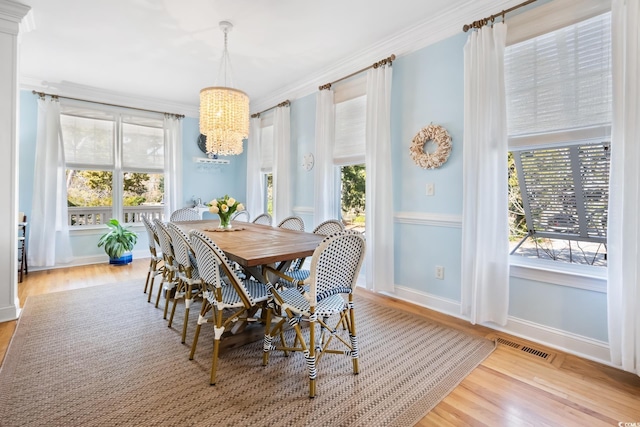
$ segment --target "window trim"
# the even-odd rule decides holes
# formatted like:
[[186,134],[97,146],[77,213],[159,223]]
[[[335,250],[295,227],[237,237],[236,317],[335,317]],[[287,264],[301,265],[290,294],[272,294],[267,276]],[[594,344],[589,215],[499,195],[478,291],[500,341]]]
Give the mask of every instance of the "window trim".
[[[61,115],[96,120],[107,121],[113,123],[113,162],[109,164],[87,164],[65,161],[65,169],[108,171],[112,172],[112,196],[111,215],[120,221],[124,221],[124,173],[142,173],[161,174],[166,177],[168,175],[166,157],[168,151],[166,138],[163,136],[164,155],[163,168],[147,168],[123,167],[123,123],[141,126],[154,127],[164,130],[164,125],[154,126],[147,124],[137,124],[132,122],[133,118],[153,120],[163,124],[163,114],[141,111],[133,111],[129,108],[97,104],[87,101],[66,99],[61,102]],[[80,230],[99,230],[103,232],[106,224],[75,226],[68,224],[70,233],[75,234]],[[138,222],[126,224],[136,227],[143,223]],[[98,116],[91,116],[91,112],[98,114]],[[86,111],[90,114],[82,114]]]
[[[548,3],[525,11],[508,19],[509,31],[507,35],[506,46],[512,45],[573,24],[610,11],[612,6],[608,0],[555,0]],[[509,255],[510,277],[519,278],[604,293],[607,291],[607,267],[602,267],[580,264],[570,264],[541,259],[530,259],[517,255]],[[516,138],[512,136],[509,141],[509,149],[521,149],[539,147],[540,143],[533,144],[530,136]],[[583,130],[555,135],[555,141],[569,142],[566,139],[578,136],[578,132],[587,132]],[[610,125],[593,131],[610,134]]]

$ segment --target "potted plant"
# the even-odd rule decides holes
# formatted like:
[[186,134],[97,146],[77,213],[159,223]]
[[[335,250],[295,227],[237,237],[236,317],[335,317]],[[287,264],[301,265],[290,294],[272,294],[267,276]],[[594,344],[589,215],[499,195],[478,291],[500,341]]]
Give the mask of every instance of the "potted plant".
[[109,227],[109,231],[102,236],[98,242],[98,247],[104,246],[105,251],[110,258],[109,264],[122,265],[129,264],[132,260],[132,256],[131,252],[136,244],[138,236],[133,232],[122,226],[117,219],[112,218],[106,225]]

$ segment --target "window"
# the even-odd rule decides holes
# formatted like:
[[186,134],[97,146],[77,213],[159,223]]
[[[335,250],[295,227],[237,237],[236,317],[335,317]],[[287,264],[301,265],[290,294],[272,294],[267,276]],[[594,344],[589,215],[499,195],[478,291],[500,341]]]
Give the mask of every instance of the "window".
[[263,199],[265,203],[264,211],[273,216],[273,177],[274,147],[274,136],[273,113],[271,113],[262,118],[261,123],[261,131],[260,142],[261,146],[260,150],[261,156],[261,168],[263,188]]
[[510,205],[512,254],[528,257],[536,257],[581,264],[606,265],[606,224],[607,218],[611,109],[612,104],[610,14],[606,13],[508,47],[505,53],[505,75],[510,156]]
[[69,213],[69,225],[76,227],[104,224],[112,217],[126,223],[139,222],[142,214],[163,218],[164,174],[164,134],[162,118],[157,116],[132,115],[113,110],[94,110],[72,104],[63,106],[61,117],[61,126],[64,145]]
[[359,78],[339,86],[335,90],[335,140],[333,156],[333,163],[341,168],[336,168],[336,173],[339,173],[340,207],[342,218],[348,228],[355,228],[364,233],[365,222],[366,172],[365,164],[366,140],[366,75]]

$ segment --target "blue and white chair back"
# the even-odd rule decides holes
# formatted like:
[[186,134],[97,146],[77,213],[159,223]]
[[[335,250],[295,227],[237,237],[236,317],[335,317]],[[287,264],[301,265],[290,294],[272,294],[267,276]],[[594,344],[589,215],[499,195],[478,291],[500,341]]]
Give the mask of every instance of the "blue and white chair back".
[[170,221],[194,221],[202,219],[199,212],[191,208],[183,208],[175,211],[171,213],[170,217]]
[[278,225],[279,228],[290,229],[288,230],[304,231],[305,227],[304,222],[301,217],[295,216],[289,216],[281,221]]

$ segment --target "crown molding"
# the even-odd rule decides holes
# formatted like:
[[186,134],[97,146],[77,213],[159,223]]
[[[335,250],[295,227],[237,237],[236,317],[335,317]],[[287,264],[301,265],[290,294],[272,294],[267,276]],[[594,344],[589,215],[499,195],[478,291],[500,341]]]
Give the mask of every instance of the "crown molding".
[[459,6],[452,8],[428,20],[410,27],[375,44],[367,49],[348,56],[344,61],[336,63],[308,76],[304,79],[282,87],[261,98],[252,100],[251,111],[260,111],[285,99],[294,100],[308,95],[317,91],[319,86],[328,82],[336,80],[357,70],[368,66],[391,54],[395,54],[398,58],[450,37],[461,33],[464,25],[519,4],[521,0],[496,1],[492,0],[471,0]]
[[0,19],[8,20],[17,24],[24,18],[32,7],[20,3],[9,0],[0,0]]
[[[449,9],[431,19],[407,28],[372,45],[367,49],[359,51],[300,80],[279,88],[264,96],[251,101],[251,113],[261,111],[279,103],[284,99],[295,100],[316,92],[321,84],[336,80],[357,70],[368,66],[393,53],[398,58],[462,32],[462,26],[469,23],[518,4],[522,0],[469,0],[463,4]],[[199,105],[175,103],[170,101],[119,93],[98,88],[67,82],[47,82],[32,76],[20,76],[21,88],[27,90],[34,90],[93,101],[111,103],[125,106],[163,111],[198,118],[199,114]],[[2,4],[25,6],[9,0],[0,0],[0,19],[2,15]],[[22,9],[26,15],[29,9]]]
[[125,107],[145,109],[176,114],[182,114],[189,117],[199,117],[199,109],[197,105],[183,104],[155,98],[135,96],[69,82],[61,82],[57,83],[44,81],[33,77],[25,76],[20,76],[20,88],[24,90],[34,90],[66,97],[76,98],[92,102],[103,102]]
[[16,2],[8,0],[0,0],[0,32],[1,32],[13,35],[17,35],[20,30],[20,24],[24,17],[28,14],[31,9],[29,6]]

